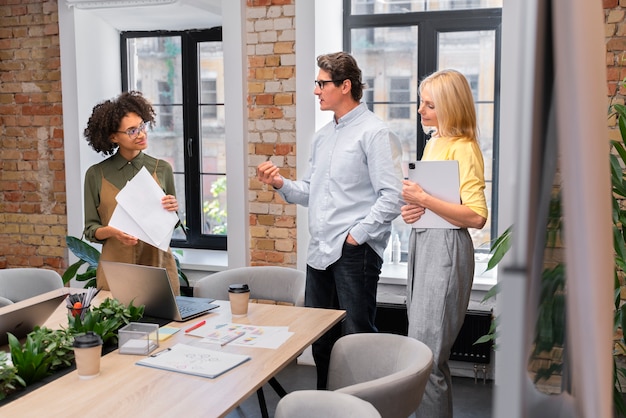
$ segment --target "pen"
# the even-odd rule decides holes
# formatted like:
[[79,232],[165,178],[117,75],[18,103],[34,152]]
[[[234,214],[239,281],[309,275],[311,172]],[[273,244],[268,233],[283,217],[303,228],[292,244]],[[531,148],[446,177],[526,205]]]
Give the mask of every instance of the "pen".
[[185,330],[185,333],[187,333],[196,329],[204,325],[207,322],[204,320],[197,323],[189,328]]
[[162,354],[171,350],[171,348],[168,348],[164,349],[158,352],[151,355],[149,356],[152,357],[156,357]]
[[268,160],[269,162],[272,156],[270,155],[269,155],[266,160],[266,163]]

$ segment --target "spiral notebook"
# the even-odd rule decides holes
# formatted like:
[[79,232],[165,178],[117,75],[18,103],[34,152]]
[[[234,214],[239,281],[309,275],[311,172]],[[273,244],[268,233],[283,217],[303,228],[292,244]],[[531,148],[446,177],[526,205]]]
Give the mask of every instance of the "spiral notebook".
[[212,350],[179,343],[169,348],[155,353],[137,362],[136,364],[176,372],[210,378],[215,378],[228,371],[249,360],[249,356],[244,355]]
[[[418,161],[409,164],[408,179],[418,184],[429,194],[439,199],[452,203],[460,203],[460,185],[458,161],[454,160],[439,160],[435,161]],[[459,228],[433,212],[427,209],[420,219],[411,225],[414,228],[424,228],[457,229]]]

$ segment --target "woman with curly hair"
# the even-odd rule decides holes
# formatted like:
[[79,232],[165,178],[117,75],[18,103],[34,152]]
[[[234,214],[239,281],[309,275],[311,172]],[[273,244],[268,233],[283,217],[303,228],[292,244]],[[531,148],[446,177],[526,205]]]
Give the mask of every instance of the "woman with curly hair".
[[[163,190],[165,195],[162,199],[163,208],[174,212],[178,210],[172,167],[168,162],[151,157],[143,152],[148,146],[147,128],[155,124],[155,113],[153,107],[139,92],[132,91],[123,93],[114,99],[103,101],[95,106],[83,134],[90,145],[96,152],[111,156],[105,160],[90,167],[85,174],[84,195],[85,227],[83,233],[88,240],[102,244],[101,260],[105,260],[144,265],[163,267],[167,269],[172,288],[176,294],[180,294],[180,288],[175,260],[170,250],[164,251],[146,243],[120,230],[108,225],[117,203],[115,198],[118,193],[144,166]],[[96,281],[98,287],[108,290],[108,285],[102,267],[98,266]]]

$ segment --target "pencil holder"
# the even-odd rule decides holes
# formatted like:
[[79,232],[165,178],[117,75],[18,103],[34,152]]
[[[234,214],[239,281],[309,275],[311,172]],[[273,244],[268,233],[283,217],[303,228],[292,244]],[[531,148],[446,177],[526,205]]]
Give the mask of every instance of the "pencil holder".
[[158,333],[159,324],[141,323],[136,323],[132,322],[118,330],[119,354],[147,355],[159,346]]

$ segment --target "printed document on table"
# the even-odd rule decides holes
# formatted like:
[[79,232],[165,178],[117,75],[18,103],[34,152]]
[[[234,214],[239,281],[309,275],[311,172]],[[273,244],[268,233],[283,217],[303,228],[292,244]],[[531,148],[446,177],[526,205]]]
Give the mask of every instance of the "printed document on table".
[[116,197],[118,203],[110,220],[109,225],[121,230],[145,242],[165,251],[169,246],[173,230],[178,221],[178,215],[174,212],[165,210],[162,205],[161,198],[166,195],[144,166],[121,190]]
[[294,334],[288,330],[288,327],[276,326],[264,326],[229,323],[223,323],[208,321],[204,325],[185,334],[204,338],[199,342],[209,344],[221,343],[220,345],[226,344],[240,346],[275,349],[279,347]]

